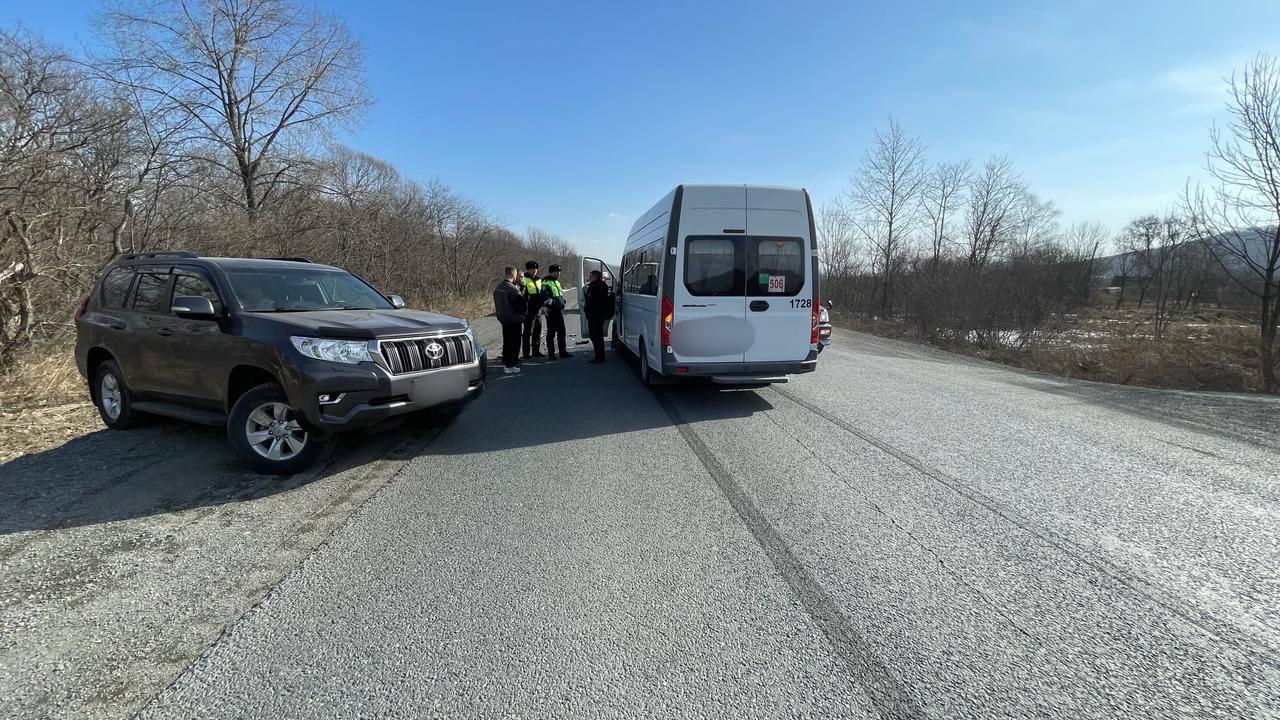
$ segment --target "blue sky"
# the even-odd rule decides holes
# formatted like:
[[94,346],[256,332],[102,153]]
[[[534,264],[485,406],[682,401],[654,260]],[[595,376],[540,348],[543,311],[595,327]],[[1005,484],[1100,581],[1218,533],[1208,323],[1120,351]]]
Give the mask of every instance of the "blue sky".
[[[1059,203],[1066,222],[1097,219],[1116,229],[1135,214],[1166,209],[1201,167],[1210,124],[1222,115],[1223,78],[1259,51],[1279,52],[1280,2],[1269,0],[1202,2],[1159,1],[1042,3],[933,1],[917,3],[792,2],[742,3],[487,2],[429,3],[412,0],[319,0],[319,6],[343,16],[367,46],[368,83],[377,103],[343,142],[389,160],[416,180],[437,179],[486,204],[517,231],[533,224],[571,239],[585,252],[615,258],[634,218],[679,182],[747,182],[806,186],[819,203],[842,192],[872,133],[891,114],[928,144],[931,159],[980,161],[995,151],[1009,154],[1036,192]],[[92,42],[96,0],[4,1],[0,22],[21,24],[69,47]]]

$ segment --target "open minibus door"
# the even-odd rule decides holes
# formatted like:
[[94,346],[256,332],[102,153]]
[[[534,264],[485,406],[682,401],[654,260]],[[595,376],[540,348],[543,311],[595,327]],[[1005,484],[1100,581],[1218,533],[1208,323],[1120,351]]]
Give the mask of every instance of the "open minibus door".
[[604,280],[615,294],[617,290],[614,273],[605,262],[597,258],[587,257],[582,257],[580,261],[580,270],[577,293],[580,327],[579,342],[587,342],[589,337],[588,321],[585,312],[585,296],[586,286],[590,280],[590,272],[599,270]]

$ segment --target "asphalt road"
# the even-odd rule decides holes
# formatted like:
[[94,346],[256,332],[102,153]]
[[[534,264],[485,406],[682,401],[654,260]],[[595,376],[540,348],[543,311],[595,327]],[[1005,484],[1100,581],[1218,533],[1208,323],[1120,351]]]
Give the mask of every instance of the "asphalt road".
[[521,377],[492,376],[488,391],[446,428],[427,424],[340,446],[317,472],[280,484],[235,469],[218,433],[167,424],[130,435],[98,433],[40,456],[0,466],[0,699],[7,717],[118,717],[138,711],[143,718],[558,717],[1280,717],[1280,481],[1276,399],[1104,386],[1026,373],[910,345],[840,331],[815,373],[763,391],[728,391],[696,386],[647,391],[620,357],[588,366],[584,347],[572,361],[530,363]]

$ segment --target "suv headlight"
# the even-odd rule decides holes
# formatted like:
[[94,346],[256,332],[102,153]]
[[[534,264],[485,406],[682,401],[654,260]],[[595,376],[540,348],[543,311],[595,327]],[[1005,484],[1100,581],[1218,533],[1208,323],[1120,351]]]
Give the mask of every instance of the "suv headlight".
[[291,341],[294,346],[301,354],[315,359],[333,362],[352,364],[372,360],[366,341],[345,340],[292,336]]

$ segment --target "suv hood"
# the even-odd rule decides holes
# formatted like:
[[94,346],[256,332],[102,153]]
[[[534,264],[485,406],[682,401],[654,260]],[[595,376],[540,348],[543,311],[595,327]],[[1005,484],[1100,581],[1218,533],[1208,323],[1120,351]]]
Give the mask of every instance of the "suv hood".
[[256,317],[289,327],[291,334],[318,337],[366,339],[401,337],[440,332],[462,332],[465,328],[464,321],[457,318],[432,312],[402,309],[398,310],[331,310],[279,313],[253,313]]

